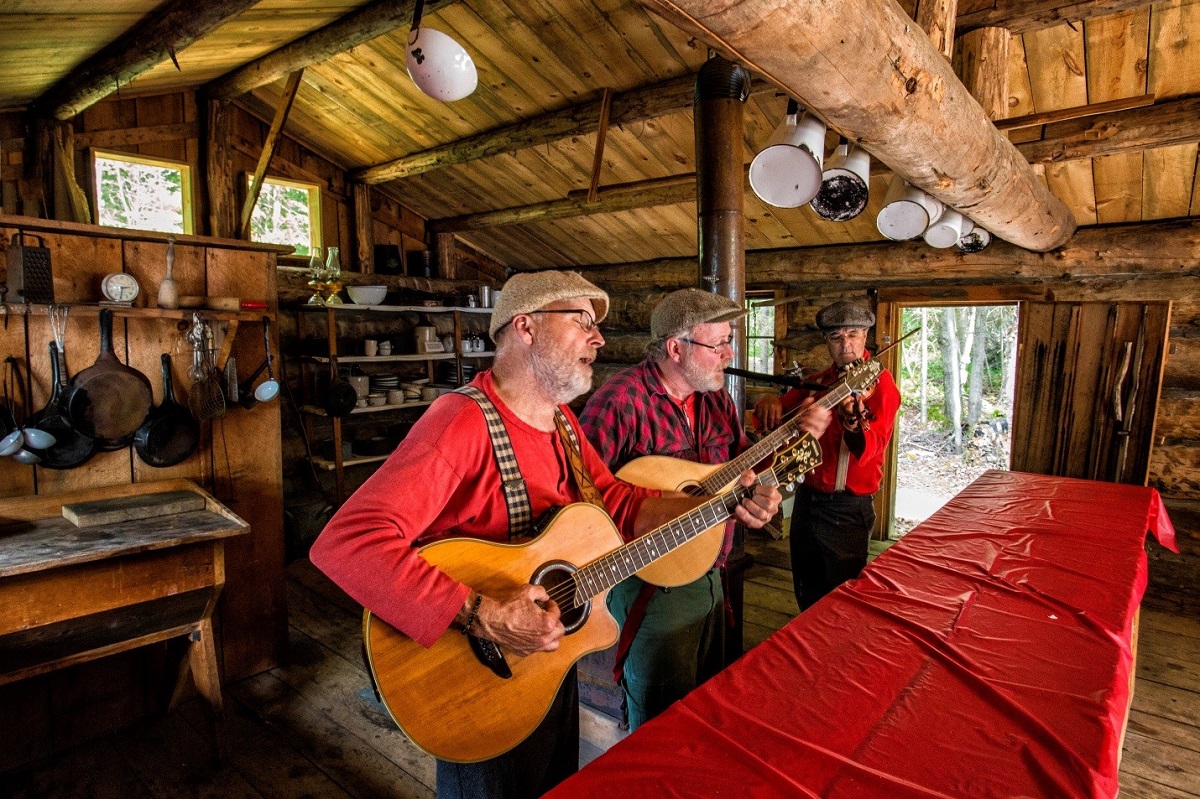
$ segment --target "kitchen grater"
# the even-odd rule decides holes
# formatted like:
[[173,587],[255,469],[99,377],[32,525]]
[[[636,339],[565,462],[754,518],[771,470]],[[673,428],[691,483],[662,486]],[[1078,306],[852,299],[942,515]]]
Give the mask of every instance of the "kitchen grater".
[[[7,301],[14,302],[51,305],[55,302],[49,249],[45,247],[44,239],[35,235],[18,232],[7,252]],[[35,248],[24,244],[26,236],[36,239],[39,244]]]

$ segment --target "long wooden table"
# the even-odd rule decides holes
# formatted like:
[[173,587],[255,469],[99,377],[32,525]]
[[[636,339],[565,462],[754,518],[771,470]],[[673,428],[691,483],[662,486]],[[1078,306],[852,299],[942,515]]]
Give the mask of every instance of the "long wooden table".
[[[173,480],[0,501],[0,685],[179,636],[188,636],[189,648],[185,667],[217,721],[223,708],[217,647],[211,621],[224,581],[223,541],[250,531],[246,523],[190,481]],[[63,505],[122,495],[154,494],[188,490],[202,498],[202,510],[78,528],[62,516]]]
[[620,796],[632,785],[639,797],[889,797],[1114,797],[1118,793],[1117,773],[1134,672],[1137,610],[1147,582],[1146,532],[1174,550],[1174,532],[1157,492],[1142,487],[994,471],[986,473],[871,564],[859,579],[843,585],[725,670],[548,794],[555,799]]

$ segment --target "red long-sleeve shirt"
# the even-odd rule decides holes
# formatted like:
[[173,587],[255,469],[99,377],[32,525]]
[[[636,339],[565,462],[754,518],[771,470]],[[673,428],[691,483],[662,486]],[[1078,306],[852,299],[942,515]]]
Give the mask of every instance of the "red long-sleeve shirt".
[[[845,437],[849,454],[848,468],[845,489],[856,495],[872,495],[878,490],[882,476],[883,455],[892,436],[895,420],[900,404],[900,394],[893,378],[887,370],[882,370],[875,391],[864,402],[875,416],[868,429],[858,434],[844,432],[839,413],[834,413],[828,428],[819,440],[822,453],[822,464],[805,478],[805,486],[821,492],[830,493],[835,492],[841,441]],[[794,409],[813,392],[800,389],[791,389],[780,398],[784,414]],[[832,365],[827,369],[807,379],[828,385],[837,381],[837,368]]]
[[[422,645],[430,647],[449,626],[465,601],[470,589],[422,560],[416,548],[450,536],[508,541],[508,517],[500,477],[482,412],[472,399],[455,393],[436,400],[384,464],[343,504],[311,548],[310,560],[362,605]],[[490,370],[471,382],[492,399],[505,423],[526,485],[535,521],[549,508],[581,501],[559,434],[535,429],[516,417],[496,394]],[[616,479],[583,434],[572,411],[562,406],[580,441],[584,463],[622,534],[629,540],[642,499],[661,493],[635,487]]]

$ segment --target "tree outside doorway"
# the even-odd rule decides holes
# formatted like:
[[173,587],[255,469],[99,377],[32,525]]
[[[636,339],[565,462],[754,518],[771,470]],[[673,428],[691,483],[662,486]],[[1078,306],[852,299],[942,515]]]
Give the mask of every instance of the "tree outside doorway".
[[901,344],[899,377],[902,401],[898,422],[897,485],[889,538],[898,538],[929,516],[986,469],[1009,469],[1011,437],[1010,424],[1014,391],[1017,331],[1017,307],[1013,305],[903,308],[902,330],[908,331],[918,327],[922,330]]

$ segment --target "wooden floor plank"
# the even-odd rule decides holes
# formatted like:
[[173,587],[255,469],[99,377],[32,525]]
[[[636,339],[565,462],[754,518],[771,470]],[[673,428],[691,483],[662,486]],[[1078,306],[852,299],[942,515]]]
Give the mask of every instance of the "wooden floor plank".
[[1185,639],[1175,636],[1150,635],[1143,631],[1138,646],[1138,677],[1194,692],[1200,695],[1200,646],[1188,646]]
[[1200,751],[1183,747],[1141,735],[1133,731],[1132,726],[1126,737],[1121,766],[1121,775],[1126,774],[1161,783],[1173,789],[1194,795],[1200,790]]
[[[271,672],[243,680],[234,689],[240,699],[253,706],[277,729],[287,730],[297,748],[345,791],[345,795],[362,799],[385,796],[412,799],[426,799],[433,796],[432,787],[412,775],[379,749],[390,747],[363,740],[360,735],[344,726],[298,693]],[[383,727],[382,720],[370,723],[376,736],[387,739],[393,751],[397,745],[409,746],[393,726]],[[433,776],[430,771],[424,775],[432,784]]]
[[[1200,694],[1149,680],[1140,676],[1136,683],[1133,704],[1133,710],[1170,719],[1184,723],[1199,723]],[[1144,662],[1149,660],[1151,656],[1143,655],[1138,659]]]
[[138,799],[152,795],[135,770],[127,764],[117,751],[114,739],[110,736],[98,742],[80,747],[44,763],[6,775],[0,775],[0,796],[12,799],[44,799],[48,797],[88,797],[92,799]]

